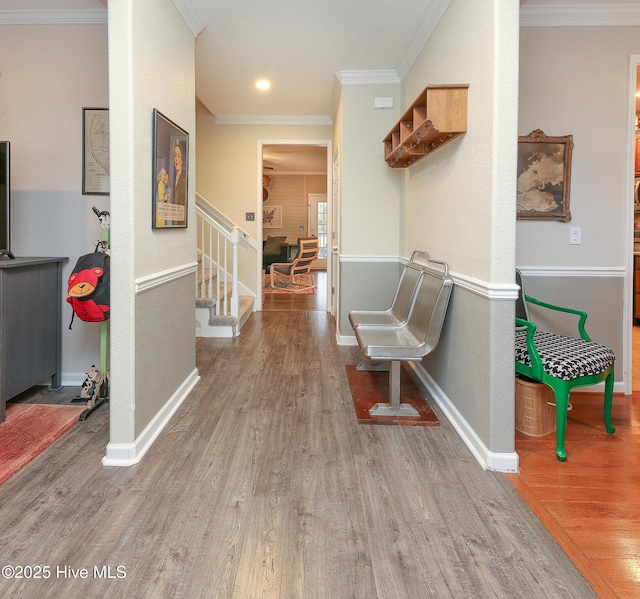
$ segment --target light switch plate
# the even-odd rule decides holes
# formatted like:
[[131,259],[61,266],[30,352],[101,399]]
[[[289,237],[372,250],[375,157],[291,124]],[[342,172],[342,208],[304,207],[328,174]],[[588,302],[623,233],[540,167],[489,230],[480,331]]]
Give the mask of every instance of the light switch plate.
[[569,232],[569,244],[576,245],[581,244],[581,227],[570,227]]

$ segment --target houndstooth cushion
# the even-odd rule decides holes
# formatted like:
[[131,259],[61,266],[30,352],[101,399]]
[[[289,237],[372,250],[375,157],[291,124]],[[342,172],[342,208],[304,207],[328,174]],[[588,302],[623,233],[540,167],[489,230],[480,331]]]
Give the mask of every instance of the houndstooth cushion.
[[[615,356],[612,350],[604,346],[577,338],[563,336],[551,333],[536,331],[534,335],[535,344],[542,361],[544,372],[556,378],[569,381],[584,376],[599,374],[615,362]],[[530,366],[531,362],[526,344],[526,330],[516,331],[515,354],[515,361]]]

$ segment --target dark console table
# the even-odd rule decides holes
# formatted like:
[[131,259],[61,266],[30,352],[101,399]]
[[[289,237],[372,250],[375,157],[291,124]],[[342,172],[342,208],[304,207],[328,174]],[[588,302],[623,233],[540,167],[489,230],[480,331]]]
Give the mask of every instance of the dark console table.
[[68,258],[36,258],[21,257],[13,259],[0,259],[0,422],[5,420],[5,404],[11,398],[50,377],[52,388],[59,388],[61,384],[61,362],[62,262]]

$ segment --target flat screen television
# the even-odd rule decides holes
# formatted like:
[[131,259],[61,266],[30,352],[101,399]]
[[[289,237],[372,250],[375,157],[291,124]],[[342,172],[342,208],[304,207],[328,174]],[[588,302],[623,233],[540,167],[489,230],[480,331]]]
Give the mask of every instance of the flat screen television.
[[10,142],[6,141],[0,141],[0,258],[7,257],[14,258],[10,245],[10,199],[11,193],[10,170]]

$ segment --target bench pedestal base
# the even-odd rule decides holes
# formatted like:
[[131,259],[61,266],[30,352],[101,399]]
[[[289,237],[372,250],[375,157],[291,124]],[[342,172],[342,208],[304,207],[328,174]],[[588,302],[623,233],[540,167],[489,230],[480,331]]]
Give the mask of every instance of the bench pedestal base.
[[[399,360],[394,360],[389,363],[383,364],[373,362],[366,370],[389,370],[389,403],[377,403],[369,409],[370,416],[390,416],[397,417],[420,416],[419,412],[410,404],[406,403],[400,403],[400,388],[401,364]],[[359,368],[366,363],[363,363],[357,367]]]
[[397,417],[418,416],[421,414],[410,404],[404,403],[394,406],[388,403],[377,403],[369,409],[369,414],[372,416],[390,416]]

